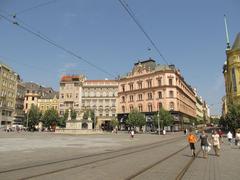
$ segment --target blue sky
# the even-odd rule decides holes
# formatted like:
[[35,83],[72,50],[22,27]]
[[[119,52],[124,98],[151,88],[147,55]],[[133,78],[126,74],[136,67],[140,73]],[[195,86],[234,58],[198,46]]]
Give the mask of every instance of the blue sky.
[[[231,45],[240,29],[240,9],[240,0],[203,0],[199,1],[189,0],[174,1],[170,0],[126,0],[140,22],[170,64],[173,63],[180,69],[183,76],[190,85],[197,88],[199,93],[211,106],[212,114],[220,113],[221,99],[225,93],[222,66],[226,58],[225,52],[226,42],[223,15],[227,14]],[[57,0],[43,6],[18,14],[18,12],[48,1],[20,0],[0,0],[0,14],[4,15],[16,13],[17,17],[33,28],[47,36],[57,43],[107,71],[115,76],[129,72],[136,61],[151,58],[155,59],[160,65],[165,63],[117,0]],[[95,69],[84,62],[58,49],[10,23],[0,18],[0,59],[19,73],[24,81],[33,81],[58,90],[60,76],[64,74],[79,73],[84,74],[90,79],[114,78]]]

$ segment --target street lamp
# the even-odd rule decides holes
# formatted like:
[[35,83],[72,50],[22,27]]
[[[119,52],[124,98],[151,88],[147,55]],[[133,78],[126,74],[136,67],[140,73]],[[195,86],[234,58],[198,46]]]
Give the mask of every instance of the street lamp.
[[157,116],[158,124],[158,133],[160,136],[160,124],[159,111],[158,112]]

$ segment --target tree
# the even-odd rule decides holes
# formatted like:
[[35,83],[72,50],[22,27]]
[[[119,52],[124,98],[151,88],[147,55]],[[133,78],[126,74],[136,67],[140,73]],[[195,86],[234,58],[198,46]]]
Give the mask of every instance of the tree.
[[114,118],[110,121],[110,125],[114,128],[118,126],[119,125],[119,121],[115,118]]
[[46,110],[42,118],[43,124],[44,126],[49,128],[58,124],[59,118],[58,113],[55,109],[51,108],[51,109]]
[[135,128],[136,127],[140,127],[140,128],[146,124],[146,121],[144,115],[141,113],[136,109],[135,109],[131,111],[128,116],[128,119],[126,120],[126,124],[131,127]]
[[66,127],[66,123],[68,116],[68,111],[67,109],[62,117],[61,116],[58,122],[57,123],[58,126],[62,128],[65,127]]
[[158,114],[159,113],[159,118],[160,126],[162,127],[166,126],[170,126],[173,125],[174,119],[170,112],[167,111],[162,108],[161,107],[159,111],[157,114],[155,114],[153,118],[154,126],[157,127],[158,127]]
[[27,128],[28,126],[28,129],[34,129],[37,124],[38,126],[38,124],[40,121],[42,114],[38,107],[36,105],[32,104],[30,109],[28,110],[26,120],[25,118],[24,124]]
[[240,104],[234,104],[230,106],[229,109],[229,110],[225,118],[226,125],[229,127],[227,128],[234,132],[236,130],[234,129],[240,128]]

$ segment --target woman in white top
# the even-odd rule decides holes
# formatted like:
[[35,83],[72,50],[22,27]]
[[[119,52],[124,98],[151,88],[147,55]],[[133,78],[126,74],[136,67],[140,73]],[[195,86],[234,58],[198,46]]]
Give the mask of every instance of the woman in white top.
[[220,137],[216,130],[214,130],[214,133],[212,135],[212,142],[214,151],[216,156],[220,156],[220,152],[219,154],[220,148]]

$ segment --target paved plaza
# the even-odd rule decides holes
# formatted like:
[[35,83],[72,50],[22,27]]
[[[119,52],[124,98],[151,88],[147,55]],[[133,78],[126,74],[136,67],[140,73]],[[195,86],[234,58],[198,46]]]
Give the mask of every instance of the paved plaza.
[[[33,171],[28,169],[8,175],[2,172],[25,167],[35,167],[33,175],[32,179],[103,179],[129,179],[131,175],[174,152],[178,149],[184,148],[184,150],[150,169],[133,179],[174,179],[180,171],[191,158],[189,147],[183,148],[187,145],[186,138],[182,132],[176,133],[170,133],[166,135],[146,134],[136,134],[133,140],[130,138],[129,134],[125,133],[112,134],[108,133],[101,135],[63,135],[46,132],[19,132],[21,133],[12,132],[8,133],[4,132],[0,132],[0,157],[1,161],[0,166],[1,177],[5,179],[21,179],[23,172]],[[211,149],[207,160],[203,158],[201,151],[184,175],[182,179],[212,180],[213,179],[239,179],[240,166],[239,168],[240,161],[239,157],[240,151],[235,145],[229,145],[224,138],[224,142],[221,147],[221,153],[220,157],[216,157]],[[141,146],[140,150],[145,144],[151,148],[139,151],[136,147]],[[106,153],[106,156],[100,155],[97,158],[90,155]],[[154,146],[152,144],[170,141],[161,145]],[[114,152],[122,149],[127,149],[120,154]],[[34,177],[34,173],[39,174],[43,173],[44,175],[38,177]],[[48,164],[50,161],[50,165],[45,167],[39,166],[39,164]],[[56,168],[58,172],[45,175],[47,171],[55,172]],[[59,160],[63,162],[55,164],[51,164],[51,162],[58,162]],[[78,158],[83,156],[88,158],[84,159]],[[198,143],[197,149],[200,148]],[[112,152],[114,154],[109,156]],[[131,148],[134,148],[131,152]]]

